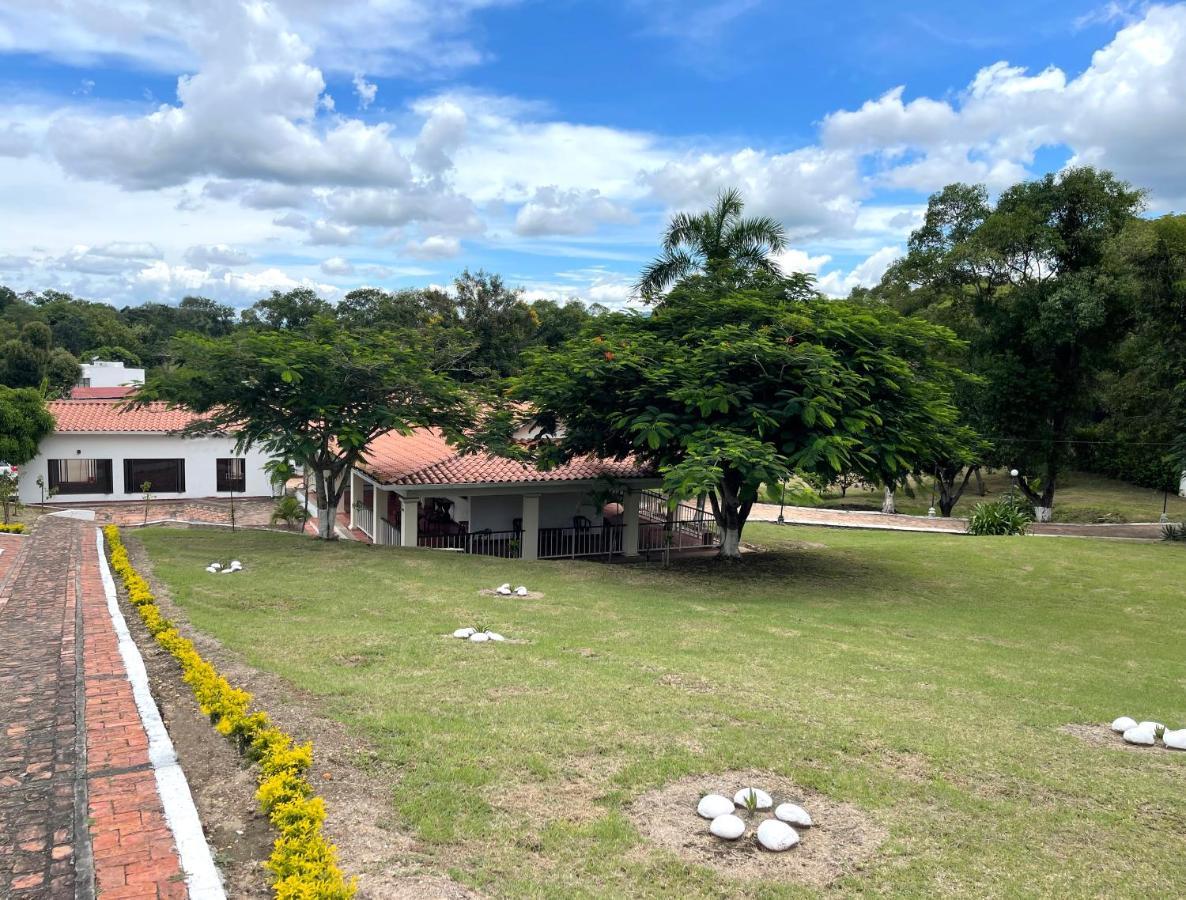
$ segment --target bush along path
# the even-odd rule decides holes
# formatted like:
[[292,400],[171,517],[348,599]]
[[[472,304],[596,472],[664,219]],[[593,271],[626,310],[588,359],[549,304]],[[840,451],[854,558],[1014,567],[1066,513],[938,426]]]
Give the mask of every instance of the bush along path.
[[250,711],[251,695],[230,685],[160,611],[147,581],[132,566],[116,525],[104,528],[113,567],[151,635],[181,666],[184,681],[191,687],[203,712],[209,716],[215,728],[259,766],[257,798],[277,835],[267,867],[272,876],[275,896],[280,900],[341,900],[352,897],[357,889],[354,879],[346,879],[336,863],[336,850],[321,833],[326,811],[323,800],[315,795],[307,774],[312,765],[312,744],[296,744],[291,736],[273,725],[265,711]]

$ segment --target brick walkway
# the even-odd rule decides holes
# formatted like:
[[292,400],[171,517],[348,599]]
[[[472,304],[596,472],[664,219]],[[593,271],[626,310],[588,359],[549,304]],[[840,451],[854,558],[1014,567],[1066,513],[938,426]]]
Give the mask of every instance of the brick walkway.
[[0,722],[6,723],[0,739],[0,897],[5,898],[182,898],[188,896],[183,875],[157,791],[145,734],[117,645],[99,572],[94,526],[54,517],[41,517],[0,586]]

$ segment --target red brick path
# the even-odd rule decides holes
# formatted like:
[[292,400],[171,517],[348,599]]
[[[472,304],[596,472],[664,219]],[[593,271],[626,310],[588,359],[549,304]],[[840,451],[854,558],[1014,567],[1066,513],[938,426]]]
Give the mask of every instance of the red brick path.
[[[188,896],[171,834],[166,824],[147,750],[148,744],[117,644],[100,578],[94,526],[55,517],[41,517],[5,580],[0,576],[0,720],[5,725],[0,738],[0,898],[99,897],[103,900],[131,898],[182,898]],[[76,645],[81,625],[82,647]]]

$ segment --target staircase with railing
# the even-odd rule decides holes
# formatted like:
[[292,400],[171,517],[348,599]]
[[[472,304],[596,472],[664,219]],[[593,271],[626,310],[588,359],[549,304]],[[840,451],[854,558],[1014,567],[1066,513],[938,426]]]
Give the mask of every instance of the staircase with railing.
[[667,498],[657,492],[643,491],[640,500],[640,553],[669,549],[676,551],[712,547],[720,545],[720,531],[710,509],[702,502],[695,505],[684,503],[670,504]]

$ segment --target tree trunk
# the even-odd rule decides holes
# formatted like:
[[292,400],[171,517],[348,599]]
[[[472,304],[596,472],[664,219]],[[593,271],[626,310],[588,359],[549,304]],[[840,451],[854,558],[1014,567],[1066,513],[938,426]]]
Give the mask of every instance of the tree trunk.
[[318,535],[320,539],[328,541],[337,540],[336,525],[336,509],[338,497],[340,490],[335,491],[332,471],[328,473],[316,467],[314,471],[315,486],[317,498],[318,524]]
[[1035,521],[1040,522],[1051,522],[1053,513],[1053,503],[1057,480],[1055,471],[1048,470],[1041,492],[1035,492],[1023,476],[1018,478],[1018,487],[1033,506]]
[[726,528],[723,533],[721,547],[718,555],[722,558],[733,560],[739,560],[741,556],[740,551],[740,530]]
[[752,507],[752,501],[741,502],[739,496],[740,478],[727,471],[718,490],[709,494],[712,510],[717,523],[721,530],[722,540],[717,558],[732,562],[741,560],[740,543],[742,530]]
[[884,496],[881,513],[886,514],[895,514],[896,512],[894,497],[894,492],[888,485],[884,489]]
[[986,496],[986,487],[983,478],[980,466],[976,466],[973,470],[977,484],[977,488],[978,496],[982,497]]
[[979,471],[979,467],[970,467],[964,474],[962,481],[957,488],[956,481],[962,468],[957,467],[938,468],[936,478],[939,491],[939,505],[942,517],[950,517],[954,507],[961,498],[973,474]]

